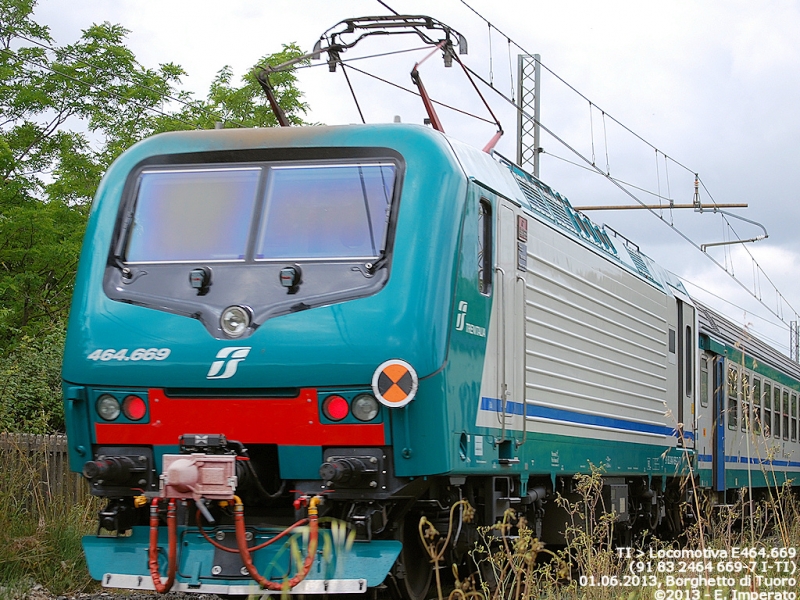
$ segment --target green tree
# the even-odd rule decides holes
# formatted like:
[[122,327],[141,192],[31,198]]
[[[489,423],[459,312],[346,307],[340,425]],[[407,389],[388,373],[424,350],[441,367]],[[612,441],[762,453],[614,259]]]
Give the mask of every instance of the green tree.
[[[225,128],[278,126],[278,122],[255,75],[259,68],[265,66],[276,66],[303,55],[297,44],[284,44],[281,51],[264,57],[243,77],[238,87],[233,84],[233,72],[230,66],[223,67],[212,82],[206,99],[201,101],[189,100],[176,112],[168,116],[157,116],[154,131],[166,131],[197,128],[204,129],[214,128],[221,124]],[[270,80],[277,100],[290,122],[295,125],[305,124],[303,117],[309,106],[302,99],[302,94],[297,86],[297,77],[293,69],[270,74]]]
[[60,375],[61,357],[65,335],[64,324],[56,322],[48,331],[41,331],[35,336],[23,335],[3,359],[0,363],[0,431],[20,432],[44,434],[63,430],[64,424],[63,411],[61,407],[61,380]]
[[[22,368],[22,351],[42,357],[43,367],[50,370],[43,380],[30,379],[30,386],[6,385],[0,392],[0,404],[17,402],[21,406],[60,406],[57,387],[50,385],[61,366],[50,360],[52,350],[46,345],[64,343],[54,332],[62,331],[67,318],[78,257],[90,201],[106,168],[121,152],[140,139],[164,131],[215,127],[219,121],[226,127],[264,127],[278,124],[252,71],[236,87],[231,68],[223,66],[212,83],[206,98],[199,100],[179,88],[184,69],[170,62],[153,69],[142,66],[124,43],[128,31],[121,26],[105,23],[87,28],[76,43],[58,47],[47,29],[31,18],[36,0],[0,0],[0,373],[7,377],[31,379],[32,370]],[[292,71],[273,74],[271,78],[278,100],[293,123],[300,124],[307,109]],[[300,55],[298,46],[285,44],[280,52],[265,57],[258,63],[275,65]],[[0,405],[0,426],[34,422]],[[44,422],[55,427],[59,419],[47,417]]]
[[[154,131],[152,119],[142,118],[158,110],[182,73],[181,68],[168,63],[155,70],[143,68],[123,43],[126,32],[122,27],[106,24],[89,27],[77,43],[57,48],[46,29],[32,21],[33,0],[0,0],[0,199],[0,344],[7,347],[25,333],[33,333],[65,318],[71,294],[71,287],[89,202],[106,166],[124,145]],[[98,148],[93,147],[87,133],[99,139]]]

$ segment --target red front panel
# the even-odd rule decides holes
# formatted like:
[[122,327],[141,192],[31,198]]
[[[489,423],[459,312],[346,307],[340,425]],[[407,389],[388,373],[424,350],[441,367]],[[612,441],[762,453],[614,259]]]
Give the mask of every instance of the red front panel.
[[307,446],[385,446],[384,424],[322,424],[319,420],[317,389],[302,389],[297,398],[255,399],[177,399],[167,397],[162,389],[149,389],[150,420],[148,424],[110,423],[95,423],[95,442],[104,445],[178,445],[180,434],[191,433],[225,434],[226,438],[248,444],[269,444]]

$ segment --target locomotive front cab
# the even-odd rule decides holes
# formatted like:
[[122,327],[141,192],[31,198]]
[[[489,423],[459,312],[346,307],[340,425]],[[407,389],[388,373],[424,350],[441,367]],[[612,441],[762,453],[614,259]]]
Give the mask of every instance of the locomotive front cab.
[[[159,589],[158,572],[173,572],[172,590],[242,594],[255,584],[248,573],[258,571],[270,583],[292,580],[295,593],[357,593],[381,584],[403,549],[404,517],[429,484],[424,476],[447,471],[450,459],[437,443],[446,437],[448,414],[442,399],[442,368],[447,356],[448,327],[452,310],[459,228],[467,182],[443,136],[421,127],[391,126],[192,132],[156,136],[133,147],[110,168],[93,205],[77,279],[63,369],[71,467],[86,476],[93,494],[108,498],[95,535],[83,540],[91,574],[108,586]],[[301,542],[311,561],[300,582],[294,580],[303,569],[287,558],[291,553],[282,543],[252,553],[252,565],[208,542],[207,537],[234,545],[237,512],[242,505],[251,542],[260,546],[306,518],[310,499],[322,523],[317,546],[338,547],[327,520],[345,521],[352,549],[333,564]],[[411,565],[399,573],[411,589],[427,588],[427,580],[415,581]]]
[[[157,157],[144,161],[128,176],[103,283],[105,293],[110,299],[197,318],[214,338],[222,340],[244,340],[269,318],[370,295],[381,289],[389,277],[392,235],[389,229],[402,179],[402,160],[396,152],[376,150],[325,152],[234,152],[224,157],[214,153]],[[226,379],[224,371],[209,377]]]

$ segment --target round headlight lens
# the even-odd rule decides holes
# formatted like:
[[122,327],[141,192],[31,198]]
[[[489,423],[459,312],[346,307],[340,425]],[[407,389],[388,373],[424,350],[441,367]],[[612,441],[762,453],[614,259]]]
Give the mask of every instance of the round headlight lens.
[[146,402],[141,398],[134,395],[130,395],[123,400],[122,407],[122,411],[126,418],[133,421],[141,420],[146,415]]
[[241,306],[230,306],[224,310],[221,316],[220,323],[222,329],[229,337],[238,337],[244,334],[251,322],[251,316],[249,310]]
[[379,409],[378,401],[372,396],[368,394],[362,394],[355,397],[352,403],[351,408],[352,413],[359,421],[369,421],[373,419],[378,415]]
[[120,405],[118,401],[115,397],[108,394],[103,394],[98,399],[96,403],[96,409],[99,416],[106,421],[111,421],[116,419],[120,414]]

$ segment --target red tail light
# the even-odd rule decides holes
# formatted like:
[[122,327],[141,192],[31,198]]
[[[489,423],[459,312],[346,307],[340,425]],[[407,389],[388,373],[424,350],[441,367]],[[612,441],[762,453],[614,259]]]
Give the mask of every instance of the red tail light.
[[125,398],[122,405],[122,411],[126,418],[133,421],[141,420],[145,415],[147,410],[147,406],[144,400],[137,396],[130,395]]
[[349,406],[347,402],[343,397],[336,395],[329,396],[323,401],[322,408],[323,413],[326,418],[333,421],[339,421],[345,418],[349,413]]

